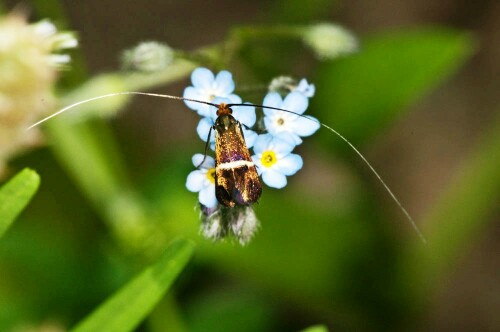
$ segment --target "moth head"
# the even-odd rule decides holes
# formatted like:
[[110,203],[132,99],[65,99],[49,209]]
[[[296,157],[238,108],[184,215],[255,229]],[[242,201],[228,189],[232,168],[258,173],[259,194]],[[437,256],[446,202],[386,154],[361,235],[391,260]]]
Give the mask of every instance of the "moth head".
[[225,103],[222,103],[218,105],[218,108],[216,114],[218,116],[229,114],[232,114],[232,110],[229,106],[229,105]]

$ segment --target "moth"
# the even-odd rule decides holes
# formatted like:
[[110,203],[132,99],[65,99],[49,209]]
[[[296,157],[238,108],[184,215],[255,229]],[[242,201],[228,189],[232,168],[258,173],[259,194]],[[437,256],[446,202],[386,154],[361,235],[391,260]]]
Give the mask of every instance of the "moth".
[[218,107],[217,114],[217,118],[213,127],[215,131],[215,192],[217,200],[222,204],[228,207],[233,207],[236,205],[249,205],[256,202],[262,194],[262,187],[258,175],[256,167],[253,162],[245,142],[241,123],[232,116],[232,111],[228,104],[221,103]]

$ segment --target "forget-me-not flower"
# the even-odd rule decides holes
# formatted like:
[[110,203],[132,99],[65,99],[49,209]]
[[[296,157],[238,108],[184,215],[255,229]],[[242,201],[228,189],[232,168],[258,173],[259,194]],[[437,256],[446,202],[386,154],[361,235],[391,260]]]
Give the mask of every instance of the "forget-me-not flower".
[[[202,165],[200,165],[198,169],[193,171],[189,174],[186,182],[186,186],[189,191],[195,192],[199,192],[199,202],[207,208],[214,208],[218,203],[215,194],[215,162],[213,158],[207,155],[206,158]],[[205,155],[201,154],[195,154],[192,158],[193,165],[198,166],[202,161]]]
[[252,159],[257,168],[258,173],[262,176],[262,180],[269,186],[275,188],[282,188],[286,186],[287,182],[286,176],[292,175],[302,168],[303,164],[303,160],[299,155],[291,153],[295,145],[279,136],[274,136],[270,134],[264,134],[258,136],[258,137],[253,148],[255,154]]
[[301,93],[297,92],[290,92],[283,100],[277,92],[269,92],[264,99],[263,105],[283,109],[291,112],[287,112],[264,108],[264,123],[266,128],[269,133],[275,136],[280,135],[287,135],[294,141],[295,145],[301,144],[302,140],[300,137],[310,136],[318,130],[320,126],[319,122],[313,117],[309,116],[305,117],[300,115],[304,113],[308,106],[308,98]]
[[[221,97],[229,99],[231,103],[241,103],[241,98],[233,93],[235,86],[231,73],[227,71],[221,71],[215,76],[209,69],[200,67],[194,70],[191,77],[192,86],[187,87],[184,91],[183,97],[191,99],[209,102],[213,102],[216,97]],[[189,101],[185,101],[185,104],[191,109],[195,110],[201,117],[208,117],[210,113],[210,106],[205,104]]]

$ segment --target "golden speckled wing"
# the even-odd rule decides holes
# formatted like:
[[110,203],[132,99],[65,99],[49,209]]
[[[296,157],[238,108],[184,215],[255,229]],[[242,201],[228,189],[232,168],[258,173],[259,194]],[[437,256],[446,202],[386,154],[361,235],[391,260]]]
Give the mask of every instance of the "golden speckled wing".
[[215,141],[216,169],[215,181],[216,187],[216,196],[219,202],[224,205],[230,207],[237,205],[249,205],[257,201],[262,193],[262,189],[256,168],[252,161],[249,151],[244,140],[241,124],[237,121],[229,114],[223,114],[218,117],[215,124],[216,143]]

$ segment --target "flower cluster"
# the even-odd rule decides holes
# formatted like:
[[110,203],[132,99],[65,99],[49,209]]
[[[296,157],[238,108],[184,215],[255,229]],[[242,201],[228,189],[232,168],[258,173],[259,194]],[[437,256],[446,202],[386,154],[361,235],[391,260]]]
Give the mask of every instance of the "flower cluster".
[[[247,147],[254,149],[252,159],[263,182],[271,188],[284,188],[287,183],[287,177],[292,175],[302,168],[303,162],[299,155],[292,153],[293,149],[302,142],[302,137],[310,136],[319,129],[319,122],[313,117],[303,115],[309,104],[308,98],[314,96],[314,84],[308,84],[305,78],[298,83],[290,78],[280,78],[272,81],[269,92],[265,97],[261,105],[271,108],[263,108],[263,121],[257,121],[255,107],[250,104],[242,106],[231,106],[233,117],[242,124],[243,133]],[[208,238],[216,240],[232,234],[243,244],[248,242],[259,225],[251,207],[245,206],[237,206],[233,208],[226,208],[217,201],[215,193],[215,162],[212,157],[196,154],[191,161],[198,169],[189,174],[186,184],[188,190],[199,193],[199,198],[202,214],[202,232]],[[196,68],[191,76],[192,86],[187,87],[184,92],[184,98],[218,104],[242,104],[242,99],[234,93],[235,84],[229,71],[221,71],[215,76],[208,68]],[[206,104],[185,100],[186,105],[201,116],[196,132],[202,140],[210,142],[210,146],[214,149],[215,137],[213,127],[217,118],[216,108]],[[264,128],[257,129],[256,123],[263,124]],[[284,97],[276,91],[287,91]]]
[[37,144],[41,141],[41,135],[39,131],[35,130],[26,131],[26,127],[45,115],[54,105],[53,89],[57,78],[57,70],[65,66],[70,60],[69,55],[60,52],[66,49],[77,47],[77,41],[71,33],[57,31],[56,27],[46,19],[34,24],[29,24],[24,16],[18,13],[13,13],[6,16],[0,17],[0,155],[0,177],[7,160],[27,148]]

